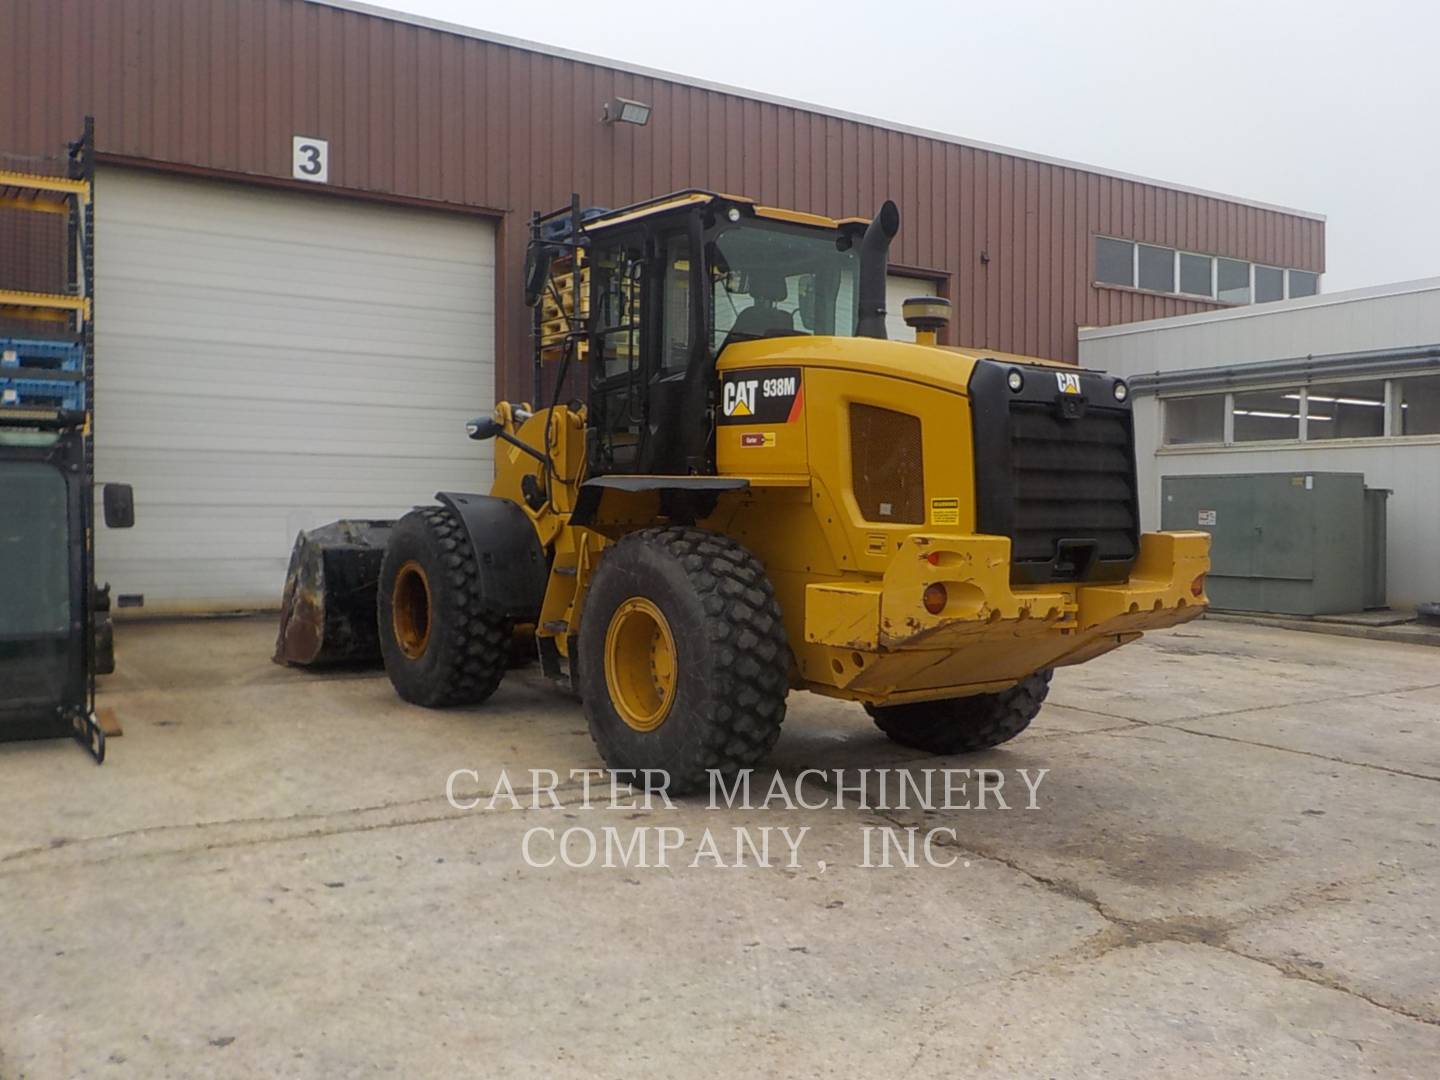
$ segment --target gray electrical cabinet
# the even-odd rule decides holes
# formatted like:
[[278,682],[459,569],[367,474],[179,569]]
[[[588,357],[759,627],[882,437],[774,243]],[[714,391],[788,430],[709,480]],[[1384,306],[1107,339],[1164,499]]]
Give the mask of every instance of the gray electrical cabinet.
[[1213,609],[1310,615],[1350,613],[1385,605],[1385,491],[1365,488],[1363,473],[1306,472],[1163,477],[1161,525],[1164,530],[1200,530],[1212,534],[1211,568],[1206,587]]

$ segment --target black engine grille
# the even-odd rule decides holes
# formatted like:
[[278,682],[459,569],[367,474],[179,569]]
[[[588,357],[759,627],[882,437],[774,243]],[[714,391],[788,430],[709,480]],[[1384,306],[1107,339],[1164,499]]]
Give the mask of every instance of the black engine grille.
[[1012,557],[1020,561],[1051,561],[1060,540],[1081,538],[1096,541],[1098,559],[1131,559],[1136,554],[1133,475],[1128,412],[1091,410],[1077,420],[1061,420],[1050,407],[1017,401],[1010,415],[1015,511]]
[[981,378],[981,364],[971,382],[975,434],[978,525],[980,532],[1008,536],[1012,541],[1012,580],[1018,583],[1076,580],[1096,581],[1125,579],[1138,551],[1139,528],[1131,410],[1114,400],[1114,379],[1085,372],[1081,395],[1058,394],[1053,371],[1025,368],[1025,388],[1013,394],[1003,380],[1011,367],[997,365],[998,377]]

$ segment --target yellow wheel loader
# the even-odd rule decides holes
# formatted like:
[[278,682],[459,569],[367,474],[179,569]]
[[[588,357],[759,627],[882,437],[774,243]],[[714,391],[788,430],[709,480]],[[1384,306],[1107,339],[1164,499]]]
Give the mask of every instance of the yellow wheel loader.
[[[1054,667],[1079,663],[1203,612],[1209,538],[1203,533],[1139,533],[1131,406],[1124,381],[1069,365],[935,344],[949,306],[935,297],[905,303],[917,343],[885,339],[887,249],[900,224],[893,202],[872,219],[835,220],[696,189],[604,213],[581,213],[578,205],[533,219],[525,285],[535,316],[537,388],[581,372],[585,401],[505,403],[468,426],[472,439],[495,439],[495,478],[489,495],[447,493],[386,528],[374,593],[380,653],[398,694],[422,706],[476,704],[494,692],[511,663],[516,628],[530,628],[542,671],[578,692],[600,754],[611,768],[665,776],[681,792],[762,761],[779,735],[787,695],[797,689],[863,704],[882,731],[905,746],[943,754],[988,749],[1021,733],[1041,708]],[[311,644],[347,621],[318,569],[322,544],[298,559],[286,617]]]

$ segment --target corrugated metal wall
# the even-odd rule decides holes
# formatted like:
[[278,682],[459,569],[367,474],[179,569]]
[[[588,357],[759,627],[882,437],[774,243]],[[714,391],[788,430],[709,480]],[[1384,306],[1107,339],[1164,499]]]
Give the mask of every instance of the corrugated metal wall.
[[[331,187],[507,212],[501,232],[500,336],[502,393],[529,387],[526,313],[517,296],[528,211],[561,205],[575,189],[591,204],[618,205],[683,186],[741,192],[769,203],[835,215],[868,214],[887,196],[900,203],[904,224],[892,259],[903,266],[941,272],[958,310],[951,341],[1075,360],[1077,328],[1205,310],[1203,303],[1091,286],[1091,244],[1095,232],[1286,266],[1323,271],[1324,224],[1317,220],[977,148],[298,0],[3,0],[0,4],[0,147],[24,153],[50,152],[79,131],[83,115],[93,112],[101,155],[289,179],[292,134],[329,139]],[[600,103],[617,93],[655,106],[648,127],[599,124]]]

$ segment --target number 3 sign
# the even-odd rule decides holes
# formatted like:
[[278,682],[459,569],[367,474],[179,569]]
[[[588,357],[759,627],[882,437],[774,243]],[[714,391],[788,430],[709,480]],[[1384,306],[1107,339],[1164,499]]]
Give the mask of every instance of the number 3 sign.
[[320,183],[328,183],[328,141],[297,135],[292,139],[292,176],[297,179]]

